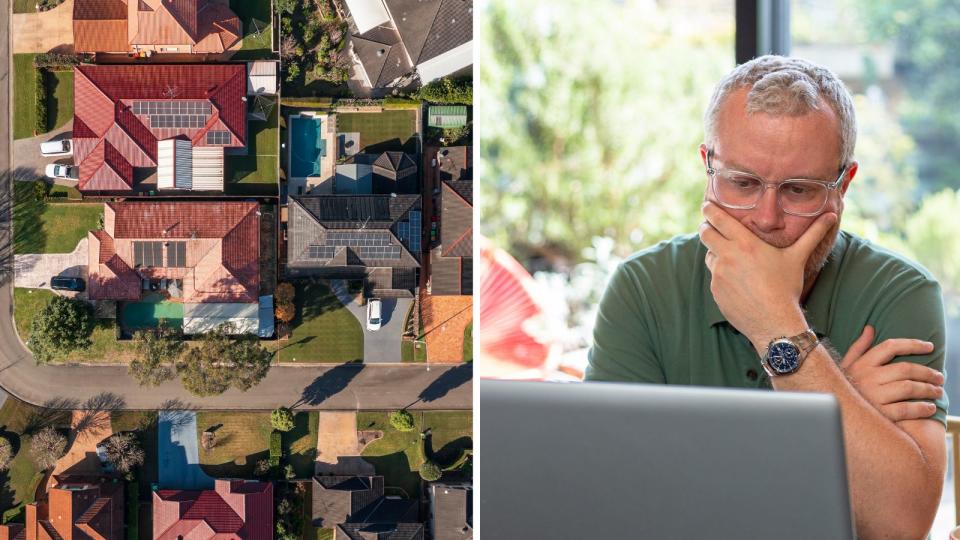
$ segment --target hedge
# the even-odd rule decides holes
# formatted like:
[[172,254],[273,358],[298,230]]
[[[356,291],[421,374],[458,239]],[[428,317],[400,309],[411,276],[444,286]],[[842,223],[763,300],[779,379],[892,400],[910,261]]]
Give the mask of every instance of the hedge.
[[295,107],[332,107],[334,98],[330,97],[280,97],[280,104],[284,106]]
[[459,79],[455,80],[446,78],[442,78],[429,83],[422,87],[415,93],[414,97],[433,103],[444,104],[461,104],[472,105],[472,79]]
[[412,98],[392,96],[384,97],[383,103],[384,109],[418,109],[421,105],[421,101]]
[[275,430],[271,432],[269,455],[272,458],[280,458],[282,454],[282,450],[281,446],[282,442],[282,432]]
[[126,482],[125,488],[126,494],[126,536],[128,540],[137,540],[139,537],[139,484],[135,481],[130,482]]
[[47,98],[46,73],[46,69],[37,69],[35,78],[36,88],[36,123],[35,127],[37,134],[47,132]]
[[40,53],[35,55],[33,63],[36,68],[47,68],[57,70],[68,70],[81,63],[81,57],[78,55],[74,55],[54,53]]

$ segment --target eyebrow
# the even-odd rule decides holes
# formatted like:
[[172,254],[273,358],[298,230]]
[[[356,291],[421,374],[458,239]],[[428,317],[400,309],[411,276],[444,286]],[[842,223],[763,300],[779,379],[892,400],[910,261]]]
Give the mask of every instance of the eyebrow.
[[[717,159],[729,167],[739,172],[747,173],[760,178],[766,179],[748,167],[744,166],[741,164],[733,161],[729,161],[717,158],[715,151],[712,155],[713,159]],[[783,180],[792,179],[804,179],[817,180],[825,182],[832,182],[836,180],[836,177],[828,179],[824,179],[818,175],[791,175]]]

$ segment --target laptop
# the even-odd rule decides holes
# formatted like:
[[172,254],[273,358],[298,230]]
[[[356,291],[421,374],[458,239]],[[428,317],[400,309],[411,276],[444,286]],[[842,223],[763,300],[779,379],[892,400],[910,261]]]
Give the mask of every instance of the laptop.
[[854,529],[848,487],[839,408],[834,396],[821,394],[619,383],[552,383],[483,380],[479,382],[479,529],[483,537],[497,540],[626,538],[633,539],[853,539]]

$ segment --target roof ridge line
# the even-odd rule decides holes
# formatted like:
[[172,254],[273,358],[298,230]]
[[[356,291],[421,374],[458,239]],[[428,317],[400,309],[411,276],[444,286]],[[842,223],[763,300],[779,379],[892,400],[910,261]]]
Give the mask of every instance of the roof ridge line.
[[[462,201],[468,206],[472,209],[474,205],[468,201],[455,189],[451,186],[449,184],[450,181],[442,181],[444,187],[448,189],[458,198]],[[467,182],[464,180],[457,180],[462,181]]]
[[[468,233],[472,234],[473,225],[471,224],[464,232],[461,236],[456,239],[449,247],[451,250],[464,240]],[[461,258],[463,257],[458,257]]]

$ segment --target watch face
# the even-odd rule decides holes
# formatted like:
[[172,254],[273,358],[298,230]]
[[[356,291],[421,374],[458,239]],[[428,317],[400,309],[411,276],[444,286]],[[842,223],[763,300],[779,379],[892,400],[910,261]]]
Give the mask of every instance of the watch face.
[[798,367],[799,361],[799,350],[794,344],[788,341],[777,341],[770,346],[767,357],[767,360],[771,368],[778,373],[791,373]]

